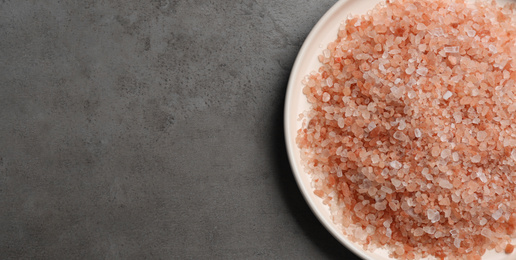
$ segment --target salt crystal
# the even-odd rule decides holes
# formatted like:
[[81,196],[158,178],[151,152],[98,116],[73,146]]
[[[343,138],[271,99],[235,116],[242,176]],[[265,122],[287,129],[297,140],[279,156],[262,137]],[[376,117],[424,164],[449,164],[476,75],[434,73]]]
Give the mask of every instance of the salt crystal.
[[389,174],[389,170],[386,168],[384,168],[381,173],[383,177],[384,176],[387,176]]
[[453,46],[451,47],[444,47],[445,54],[446,53],[459,53],[459,47],[457,46]]
[[377,202],[374,206],[375,209],[381,211],[386,209],[387,203],[386,201],[382,202]]
[[445,159],[449,157],[451,154],[451,150],[449,149],[445,149],[443,150],[442,150],[441,154],[441,158]]
[[448,91],[443,95],[443,99],[446,100],[447,100],[452,96],[452,92]]
[[390,238],[391,238],[392,234],[392,230],[389,228],[387,228],[386,231],[385,235]]
[[344,117],[343,119],[342,117],[338,119],[338,125],[340,128],[344,128],[345,124],[345,122]]
[[392,168],[396,169],[400,169],[402,166],[402,164],[396,160],[394,161],[393,161],[389,164]]
[[479,131],[477,134],[477,140],[480,142],[484,141],[487,137],[487,133],[484,131]]
[[515,161],[516,161],[516,149],[513,149],[511,152],[511,159]]
[[425,233],[424,232],[422,228],[416,228],[413,233],[415,237],[421,236]]
[[417,95],[417,93],[415,91],[411,90],[407,93],[407,96],[411,99],[415,98]]
[[453,152],[452,157],[453,161],[457,162],[458,160],[459,162],[459,154],[457,152]]
[[483,218],[479,221],[479,224],[483,226],[484,225],[487,223],[487,219]]
[[381,189],[383,191],[388,194],[392,194],[393,192],[394,191],[390,188],[386,186],[382,186]]
[[375,154],[371,156],[371,160],[373,164],[377,164],[380,160],[380,159],[379,155]]
[[467,30],[466,32],[469,37],[474,37],[476,35],[476,31],[474,30]]
[[323,99],[322,97],[323,102],[328,102],[330,99],[330,95],[326,92],[323,93]]
[[489,45],[488,47],[491,52],[495,54],[498,52],[496,47],[493,45]]
[[399,180],[394,178],[392,180],[391,178],[391,183],[397,188],[403,183]]
[[436,228],[432,226],[425,226],[424,228],[423,226],[423,230],[427,233],[430,234],[434,234],[436,232]]
[[405,139],[405,134],[401,133],[403,132],[397,131],[396,131],[393,136],[394,139],[402,141]]
[[492,233],[492,232],[488,227],[484,227],[481,232],[481,235],[486,236],[484,237],[490,238]]
[[406,70],[405,68],[405,73],[409,75],[414,74],[412,73],[416,70],[414,69],[416,68],[412,67],[409,66]]
[[459,112],[455,112],[453,115],[454,119],[456,122],[457,123],[461,123],[462,121],[462,114]]
[[420,66],[416,71],[417,74],[421,76],[426,76],[428,72],[428,69],[425,67]]
[[480,170],[476,173],[476,174],[479,179],[484,183],[488,182],[487,181],[486,175]]
[[325,58],[330,58],[331,53],[330,50],[326,49],[324,51],[323,49],[323,54]]
[[440,178],[438,181],[439,182],[439,186],[446,189],[452,189],[453,187],[453,186],[448,180]]
[[371,131],[376,128],[376,124],[374,122],[370,122],[368,125],[368,130]]
[[420,138],[422,135],[422,133],[420,129],[416,128],[415,127],[414,133],[416,138]]
[[360,228],[355,229],[354,236],[357,239],[361,241],[366,240],[367,236],[368,238],[368,233],[363,229],[359,227]]
[[503,213],[502,209],[499,209],[492,214],[493,219],[498,220],[503,214]]
[[401,120],[403,121],[400,121],[398,126],[398,130],[404,130],[406,128],[406,124],[405,121]]
[[452,197],[452,201],[456,203],[457,203],[461,200],[460,196],[456,195],[457,194],[452,194],[451,197]]
[[388,219],[384,221],[383,226],[387,228],[390,227],[390,226],[393,221],[392,219]]
[[460,248],[460,245],[462,240],[458,238],[455,238],[454,241],[454,245],[456,248]]
[[426,25],[422,23],[418,23],[416,29],[419,30],[426,30],[427,29]]
[[368,225],[366,228],[366,232],[370,235],[374,234],[375,230],[376,232],[376,227],[371,225]]
[[471,162],[474,163],[479,163],[481,161],[481,157],[480,155],[476,155],[472,157],[471,158]]
[[427,211],[427,215],[428,219],[432,221],[432,223],[434,223],[438,221],[439,221],[440,217],[440,215],[438,211],[433,209],[428,209]]
[[390,88],[391,90],[392,95],[397,98],[400,98],[401,97],[403,93],[403,89],[402,88],[394,87],[394,86]]

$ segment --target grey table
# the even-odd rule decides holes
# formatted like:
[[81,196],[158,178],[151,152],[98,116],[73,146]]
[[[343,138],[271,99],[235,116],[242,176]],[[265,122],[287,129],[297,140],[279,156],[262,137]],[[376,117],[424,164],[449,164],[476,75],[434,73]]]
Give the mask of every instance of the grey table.
[[357,259],[331,236],[314,217],[297,188],[287,160],[282,127],[284,99],[289,74],[300,46],[315,23],[336,0],[237,1],[177,0],[74,1],[2,0],[0,8],[0,259]]

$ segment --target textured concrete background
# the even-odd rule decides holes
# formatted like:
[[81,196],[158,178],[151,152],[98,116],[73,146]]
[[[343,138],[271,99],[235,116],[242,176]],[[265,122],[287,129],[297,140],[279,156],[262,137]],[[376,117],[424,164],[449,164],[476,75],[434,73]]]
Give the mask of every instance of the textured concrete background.
[[0,0],[0,259],[356,259],[330,236],[310,211],[294,182],[285,152],[282,124],[282,114],[288,77],[299,48],[310,30],[335,0],[284,0],[280,1],[190,0],[51,1]]

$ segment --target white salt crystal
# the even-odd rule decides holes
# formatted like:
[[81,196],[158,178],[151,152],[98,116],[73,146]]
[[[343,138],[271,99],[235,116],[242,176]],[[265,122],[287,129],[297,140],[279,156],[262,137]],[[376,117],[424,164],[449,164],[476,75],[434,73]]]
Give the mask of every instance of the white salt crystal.
[[427,233],[430,234],[434,234],[436,232],[436,228],[432,226],[425,226],[424,228],[423,226],[423,230]]
[[424,233],[423,229],[421,228],[416,228],[414,231],[414,236],[418,237],[423,235]]
[[503,213],[502,209],[499,209],[492,214],[493,219],[498,220],[503,214]]
[[459,154],[457,152],[453,152],[452,157],[453,161],[457,162],[458,160],[459,162]]
[[458,53],[459,51],[459,47],[457,46],[453,46],[449,47],[444,47],[444,51],[447,53]]
[[379,202],[375,203],[374,207],[376,208],[374,209],[381,211],[386,209],[387,203],[386,201],[382,201],[384,202]]
[[419,128],[415,128],[414,133],[416,138],[420,138],[422,135],[422,133],[420,129]]
[[454,245],[456,248],[460,248],[460,245],[462,240],[458,238],[455,238],[454,241]]
[[386,186],[382,186],[381,189],[383,191],[388,194],[392,194],[393,192],[394,191],[390,188]]
[[486,224],[487,223],[487,219],[483,218],[482,218],[479,223],[481,224],[479,225],[483,225],[482,226]]
[[417,74],[421,76],[426,76],[428,72],[428,69],[425,67],[420,66],[416,71]]
[[443,151],[442,149],[441,155],[440,153],[441,158],[445,159],[449,157],[451,154],[451,150],[449,149],[444,149]]
[[397,188],[403,183],[399,180],[394,178],[392,180],[391,178],[391,183]]
[[384,176],[387,176],[389,174],[389,170],[386,168],[384,168],[381,173],[383,177]]
[[433,220],[436,219],[436,216],[439,216],[439,212],[436,210],[432,209],[428,209],[427,212],[427,216],[430,221],[431,219],[433,224],[434,223],[438,221],[438,220],[434,222]]
[[497,52],[497,48],[493,45],[492,44],[488,46],[488,47],[491,52],[496,54]]
[[379,155],[375,154],[374,153],[371,157],[371,160],[373,164],[377,164],[380,160],[380,159]]
[[343,119],[342,117],[338,119],[338,125],[340,128],[344,128],[345,124],[345,122],[344,117]]
[[393,160],[390,164],[391,167],[395,169],[400,169],[402,166],[402,164],[396,160],[394,162]]
[[492,233],[492,232],[488,227],[484,227],[481,232],[481,235],[486,236],[484,237],[490,238]]
[[385,235],[390,238],[391,238],[392,232],[393,231],[389,228],[387,228],[386,231]]
[[476,155],[472,157],[471,158],[471,162],[473,163],[477,163],[481,161],[481,157],[480,155]]
[[406,124],[405,121],[401,120],[403,121],[400,121],[398,126],[398,130],[404,130],[406,128]]
[[407,96],[411,99],[415,98],[417,95],[417,93],[415,91],[411,90],[407,93]]
[[419,30],[426,30],[427,28],[427,26],[426,25],[422,23],[418,23],[416,27],[418,31]]
[[453,187],[453,186],[448,180],[440,178],[438,181],[439,182],[439,186],[446,189],[452,189]]
[[511,159],[515,161],[516,161],[516,149],[513,149],[511,152]]
[[323,56],[326,58],[330,58],[331,53],[330,50],[326,49],[324,50],[323,51]]
[[443,99],[446,100],[447,100],[452,96],[452,92],[448,91],[443,95]]
[[482,171],[479,170],[476,174],[479,179],[484,183],[488,182],[487,181],[487,179],[485,175]]
[[390,88],[391,92],[394,97],[399,98],[403,95],[403,90],[402,88],[394,87],[394,86]]
[[458,203],[461,199],[461,197],[455,194],[453,194],[451,195],[452,199],[453,202]]
[[474,30],[467,30],[466,32],[469,37],[474,37],[476,35],[476,31]]
[[368,225],[366,228],[366,232],[371,235],[374,234],[374,233],[376,229],[376,227],[371,225]]
[[404,133],[397,131],[393,134],[393,138],[400,141],[403,141],[405,138],[406,137]]
[[393,222],[392,219],[386,219],[388,220],[384,221],[383,226],[387,228],[390,227],[391,223]]
[[328,102],[330,99],[330,95],[326,92],[323,93],[323,99],[322,97],[323,102]]
[[376,124],[374,122],[370,122],[368,125],[368,130],[371,131],[376,128]]
[[365,240],[368,236],[367,232],[361,228],[357,228],[356,230],[355,228],[354,237],[357,239],[361,241]]

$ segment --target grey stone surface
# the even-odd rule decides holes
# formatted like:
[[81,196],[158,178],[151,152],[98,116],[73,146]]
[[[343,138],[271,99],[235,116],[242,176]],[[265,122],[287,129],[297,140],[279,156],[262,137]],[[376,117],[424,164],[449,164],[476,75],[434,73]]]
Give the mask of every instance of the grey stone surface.
[[73,1],[1,0],[0,8],[0,259],[357,259],[326,232],[309,210],[295,183],[287,160],[282,130],[282,116],[287,80],[297,52],[310,30],[335,0],[234,1],[230,0]]

